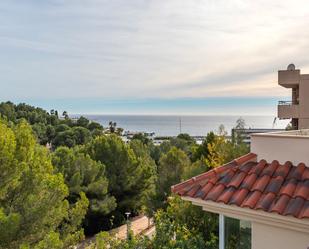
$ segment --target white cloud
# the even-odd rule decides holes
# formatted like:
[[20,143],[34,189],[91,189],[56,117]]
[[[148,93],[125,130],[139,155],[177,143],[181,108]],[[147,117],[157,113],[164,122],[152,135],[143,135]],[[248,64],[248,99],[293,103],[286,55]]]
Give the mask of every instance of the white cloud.
[[0,97],[9,99],[12,95],[22,97],[70,97],[132,98],[147,97],[165,97],[244,96],[284,96],[289,93],[276,85],[276,71],[293,62],[298,66],[309,70],[309,60],[307,56],[309,49],[309,30],[309,3],[304,0],[295,1],[279,0],[272,1],[218,0],[199,0],[191,1],[181,0],[159,1],[127,0],[104,1],[92,0],[22,1],[3,0],[0,4],[0,71],[0,85],[7,90],[0,92]]

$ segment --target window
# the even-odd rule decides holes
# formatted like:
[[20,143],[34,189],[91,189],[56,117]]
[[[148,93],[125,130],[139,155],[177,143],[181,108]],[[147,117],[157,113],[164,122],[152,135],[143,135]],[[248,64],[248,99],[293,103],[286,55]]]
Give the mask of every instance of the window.
[[251,223],[247,221],[240,220],[220,215],[220,249],[251,249]]

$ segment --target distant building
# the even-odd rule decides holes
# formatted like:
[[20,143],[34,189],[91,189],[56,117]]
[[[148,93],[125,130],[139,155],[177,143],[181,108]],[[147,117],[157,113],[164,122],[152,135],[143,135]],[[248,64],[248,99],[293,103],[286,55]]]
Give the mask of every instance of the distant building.
[[300,70],[295,68],[294,64],[290,64],[286,70],[282,70],[278,71],[278,84],[283,87],[292,89],[292,96],[291,101],[279,101],[278,110],[278,118],[283,119],[292,119],[292,128],[296,130],[299,129],[309,129],[309,74],[301,74]]

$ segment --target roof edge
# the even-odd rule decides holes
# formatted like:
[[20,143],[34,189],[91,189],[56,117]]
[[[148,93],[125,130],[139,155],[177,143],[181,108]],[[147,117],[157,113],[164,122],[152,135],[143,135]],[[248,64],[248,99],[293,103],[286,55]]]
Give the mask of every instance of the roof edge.
[[200,199],[184,196],[186,197],[180,197],[184,200],[192,202],[193,205],[202,206],[203,210],[215,213],[221,214],[240,219],[244,219],[253,222],[274,226],[305,233],[309,233],[309,219],[305,218],[301,219],[290,216],[284,216],[274,213],[269,213],[262,210],[254,210],[247,208],[240,207],[233,205],[227,205],[223,203],[218,203],[208,200],[207,201]]
[[231,167],[240,166],[248,162],[252,162],[250,161],[256,162],[257,160],[257,155],[254,153],[250,152],[250,153],[244,155],[238,158],[234,159],[234,160],[223,165],[210,170],[199,175],[193,177],[185,181],[172,186],[171,185],[171,189],[172,193],[177,193],[177,192],[179,189],[184,187],[191,183],[196,182],[205,178],[209,176],[209,178],[212,174],[216,174],[220,173],[227,168]]

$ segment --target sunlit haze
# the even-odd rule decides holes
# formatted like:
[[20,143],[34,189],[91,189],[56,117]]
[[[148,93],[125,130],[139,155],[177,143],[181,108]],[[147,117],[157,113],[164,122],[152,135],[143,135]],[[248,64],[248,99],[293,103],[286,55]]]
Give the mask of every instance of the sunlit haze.
[[309,7],[308,1],[266,0],[253,1],[237,0],[190,0],[158,0],[154,1],[136,0],[111,1],[95,0],[47,0],[43,1],[31,0],[1,0],[0,8],[0,101],[26,102],[48,108],[65,109],[72,113],[165,114],[195,114],[276,115],[276,104],[278,100],[289,98],[290,91],[277,85],[277,70],[284,69],[292,62],[305,73],[309,71]]

